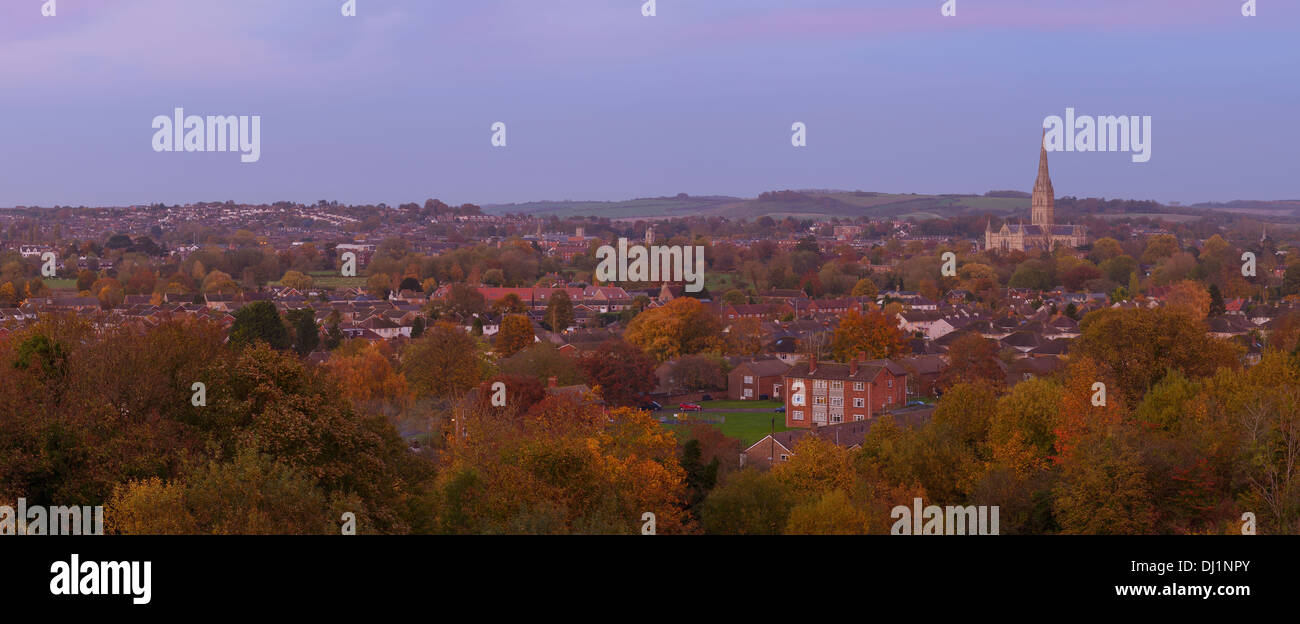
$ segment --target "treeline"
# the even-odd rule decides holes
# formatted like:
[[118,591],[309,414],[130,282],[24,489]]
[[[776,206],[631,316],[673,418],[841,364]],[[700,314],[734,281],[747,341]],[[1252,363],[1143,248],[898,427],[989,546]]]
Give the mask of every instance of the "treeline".
[[[795,445],[792,457],[767,472],[747,468],[725,475],[697,508],[702,531],[726,534],[829,533],[888,533],[893,525],[890,509],[922,497],[926,505],[999,506],[1002,533],[1173,534],[1240,534],[1244,513],[1254,514],[1261,533],[1300,533],[1300,478],[1293,461],[1300,444],[1300,358],[1294,329],[1254,367],[1242,371],[1233,345],[1207,337],[1194,319],[1168,311],[1128,310],[1089,314],[1065,372],[1059,378],[1027,380],[1006,391],[996,369],[973,360],[992,349],[967,351],[947,386],[931,422],[912,430],[885,417],[872,428],[860,448],[850,450],[812,436]],[[1105,384],[1100,405],[1098,383]]]

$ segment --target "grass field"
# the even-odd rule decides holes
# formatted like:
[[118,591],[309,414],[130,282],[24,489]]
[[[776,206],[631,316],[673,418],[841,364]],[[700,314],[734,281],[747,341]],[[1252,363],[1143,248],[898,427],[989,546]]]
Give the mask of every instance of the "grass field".
[[[362,276],[354,277],[344,277],[339,275],[338,271],[313,271],[308,273],[312,278],[314,287],[330,289],[361,287],[365,286],[367,278]],[[280,286],[279,281],[268,282],[272,286]]]
[[729,290],[737,287],[743,291],[748,287],[747,283],[743,282],[739,275],[734,273],[706,273],[705,286],[714,297],[715,300],[718,299]]
[[[719,428],[723,434],[740,440],[742,449],[754,444],[772,431],[773,416],[776,420],[774,429],[779,432],[788,430],[784,425],[784,415],[774,413],[772,409],[779,407],[780,403],[772,401],[713,401],[700,404],[709,409],[725,409],[752,408],[765,410],[758,412],[705,412],[697,417],[715,419],[721,417],[726,422],[714,426]],[[686,424],[690,422],[689,417],[680,424],[664,424],[682,439],[689,438],[689,433]]]
[[727,399],[703,402],[700,405],[706,409],[763,409],[769,411],[776,408],[781,407],[782,403],[777,401],[732,400]]
[[54,279],[46,278],[43,281],[46,286],[52,290],[63,291],[75,291],[77,281],[74,279]]

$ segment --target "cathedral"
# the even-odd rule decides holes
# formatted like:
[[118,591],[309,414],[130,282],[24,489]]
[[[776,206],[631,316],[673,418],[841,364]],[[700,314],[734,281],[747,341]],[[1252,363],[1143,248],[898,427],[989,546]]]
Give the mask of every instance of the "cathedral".
[[1040,147],[1040,161],[1031,201],[1031,225],[1004,223],[997,232],[986,228],[984,248],[1005,251],[1053,250],[1058,244],[1076,248],[1086,243],[1086,228],[1080,225],[1063,225],[1055,223],[1054,202],[1054,193],[1048,169],[1047,154],[1044,143]]

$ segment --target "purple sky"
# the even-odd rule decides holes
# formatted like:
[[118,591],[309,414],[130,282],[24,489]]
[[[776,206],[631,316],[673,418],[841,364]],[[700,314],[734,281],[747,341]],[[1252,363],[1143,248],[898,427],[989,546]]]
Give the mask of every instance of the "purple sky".
[[[641,17],[642,0],[357,0],[358,18],[340,16],[341,0],[58,0],[58,17],[41,18],[42,0],[0,2],[0,205],[180,203],[203,200],[401,202],[431,198],[480,204],[548,199],[618,199],[686,193],[743,195],[784,188],[840,188],[898,192],[971,193],[1032,186],[1042,119],[1071,107],[1088,115],[1151,115],[1154,156],[1142,165],[1119,153],[1058,153],[1051,156],[1057,194],[1183,201],[1298,198],[1294,146],[1300,144],[1300,1],[1258,0],[1258,17],[1242,17],[1240,0],[957,0],[958,16],[940,17],[941,0],[659,0],[657,17]],[[177,107],[195,115],[261,115],[261,161],[247,165],[232,153],[154,153],[150,120]],[[491,148],[489,127],[498,120],[508,124],[508,148]],[[808,124],[808,148],[792,148],[789,128],[795,120]]]

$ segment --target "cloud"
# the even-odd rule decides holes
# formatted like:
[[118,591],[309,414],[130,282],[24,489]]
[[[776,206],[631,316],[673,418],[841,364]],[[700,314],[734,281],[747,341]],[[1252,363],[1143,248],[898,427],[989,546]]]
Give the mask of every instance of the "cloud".
[[393,58],[388,42],[392,31],[409,25],[400,8],[384,10],[377,5],[363,17],[343,18],[332,1],[287,0],[272,2],[254,0],[185,1],[169,0],[117,0],[101,2],[59,0],[57,18],[42,18],[38,9],[11,16],[0,36],[0,80],[19,86],[64,85],[99,87],[162,83],[170,86],[237,79],[252,82],[271,82],[287,76],[309,79],[353,71],[382,69],[386,59]]

